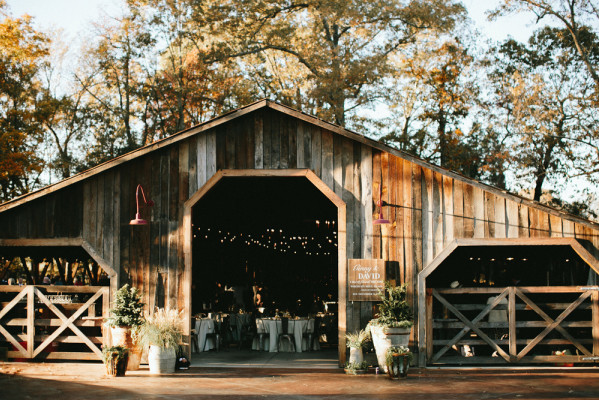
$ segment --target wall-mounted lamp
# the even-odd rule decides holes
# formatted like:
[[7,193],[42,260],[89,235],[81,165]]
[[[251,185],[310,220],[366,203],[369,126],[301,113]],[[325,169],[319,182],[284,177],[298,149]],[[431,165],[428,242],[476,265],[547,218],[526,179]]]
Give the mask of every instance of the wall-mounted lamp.
[[373,221],[374,226],[375,225],[381,225],[390,224],[392,223],[388,220],[383,218],[382,206],[383,206],[382,196],[383,190],[382,185],[377,185],[379,194],[378,199],[376,203],[376,205],[379,209],[378,218]]
[[142,219],[140,214],[139,193],[141,189],[142,196],[145,204],[150,207],[154,205],[154,202],[151,200],[146,200],[145,194],[141,185],[139,184],[138,183],[136,190],[136,202],[137,210],[136,214],[135,219],[134,219],[130,221],[130,225],[147,225],[148,223],[146,220]]

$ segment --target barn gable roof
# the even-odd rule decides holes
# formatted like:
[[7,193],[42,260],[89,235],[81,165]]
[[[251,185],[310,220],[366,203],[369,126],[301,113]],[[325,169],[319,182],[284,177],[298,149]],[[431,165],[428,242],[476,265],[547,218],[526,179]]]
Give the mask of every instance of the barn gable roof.
[[0,204],[0,213],[36,199],[91,177],[136,158],[158,150],[180,141],[207,131],[235,119],[265,108],[272,109],[340,135],[361,143],[383,152],[386,152],[426,168],[511,200],[575,222],[584,224],[597,229],[599,224],[581,218],[498,188],[464,176],[459,173],[438,166],[390,146],[347,129],[294,109],[264,98],[256,102],[229,112],[211,120],[179,132],[170,136],[122,155],[58,182]]

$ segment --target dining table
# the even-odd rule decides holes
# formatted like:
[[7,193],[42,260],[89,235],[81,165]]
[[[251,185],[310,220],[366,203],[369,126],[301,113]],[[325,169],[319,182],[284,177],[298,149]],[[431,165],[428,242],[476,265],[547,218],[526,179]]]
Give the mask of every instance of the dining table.
[[[260,341],[258,337],[254,338],[251,349],[272,352],[292,352],[293,350],[288,341],[281,341],[281,347],[278,346],[278,336],[282,331],[282,320],[279,318],[257,318],[256,321],[257,334],[264,334],[264,340]],[[310,318],[290,318],[288,321],[288,332],[294,336],[295,352],[308,351],[308,341],[303,334],[306,333],[314,332],[314,319]],[[318,350],[317,346],[318,340],[314,340],[313,350]]]
[[214,333],[215,331],[215,324],[218,322],[212,318],[197,318],[195,322],[195,332],[197,333],[198,347],[199,352],[211,350],[211,349],[215,348],[215,342],[213,337],[207,337],[207,334]]

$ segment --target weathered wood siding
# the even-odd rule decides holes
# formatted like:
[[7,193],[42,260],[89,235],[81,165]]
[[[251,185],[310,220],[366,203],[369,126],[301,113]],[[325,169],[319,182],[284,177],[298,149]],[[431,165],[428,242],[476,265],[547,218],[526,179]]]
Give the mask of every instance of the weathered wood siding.
[[[143,291],[144,301],[150,308],[167,305],[188,308],[183,290],[190,281],[184,274],[183,237],[183,204],[220,169],[270,169],[309,168],[346,203],[346,245],[348,258],[381,258],[389,260],[389,274],[399,282],[407,282],[410,301],[417,307],[417,274],[455,238],[574,237],[588,240],[588,249],[597,255],[599,235],[591,226],[521,201],[517,198],[395,152],[382,151],[381,146],[327,129],[322,124],[268,107],[263,107],[190,136],[131,158],[75,183],[0,213],[0,238],[28,238],[83,237],[120,275],[120,284],[129,281]],[[369,302],[355,302],[346,304],[348,332],[362,328],[372,316],[373,304]],[[143,208],[142,215],[150,220],[150,226],[134,227],[127,225],[135,213],[135,188],[142,184],[148,198],[156,202],[152,209]],[[384,216],[392,221],[392,226],[373,226],[373,202],[378,196],[378,186],[383,186]]]

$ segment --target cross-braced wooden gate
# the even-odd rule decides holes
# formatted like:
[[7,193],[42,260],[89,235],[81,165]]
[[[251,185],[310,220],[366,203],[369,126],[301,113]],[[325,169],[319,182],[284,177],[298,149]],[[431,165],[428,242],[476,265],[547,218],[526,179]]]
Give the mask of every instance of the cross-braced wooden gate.
[[599,287],[527,287],[428,289],[426,298],[427,364],[447,363],[451,364],[528,363],[587,363],[599,361]]
[[[102,355],[100,346],[103,342],[102,321],[108,314],[109,302],[109,287],[68,286],[40,286],[31,285],[22,287],[16,286],[0,286],[0,292],[2,308],[0,312],[0,340],[13,347],[7,353],[9,358],[32,359],[36,358],[51,359],[91,360],[100,359]],[[95,313],[100,309],[100,315]]]

